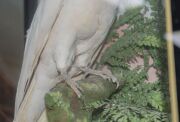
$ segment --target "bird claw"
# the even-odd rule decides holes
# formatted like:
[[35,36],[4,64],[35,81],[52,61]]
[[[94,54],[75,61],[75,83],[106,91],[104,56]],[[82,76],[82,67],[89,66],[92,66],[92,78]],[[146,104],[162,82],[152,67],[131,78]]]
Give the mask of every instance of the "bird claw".
[[83,91],[81,87],[80,88],[79,84],[74,81],[67,81],[67,84],[71,87],[78,97],[79,99],[82,95],[81,91]]
[[116,87],[117,89],[120,85],[118,80],[114,75],[107,73],[103,73],[98,75],[100,76],[104,79],[109,81],[113,81],[111,82],[116,83]]
[[80,98],[82,94],[81,91],[84,91],[82,89],[77,82],[77,81],[74,80],[70,77],[69,77],[67,72],[62,72],[62,74],[66,83],[68,84],[66,85],[69,85],[76,94],[78,97],[79,98]]
[[93,74],[101,77],[106,80],[111,81],[114,83],[116,83],[116,87],[117,89],[120,85],[118,80],[114,75],[113,76],[111,72],[102,71],[96,70],[91,69],[86,67],[85,68],[83,67],[79,67],[81,71],[82,70],[84,72],[85,72],[84,78],[89,74]]

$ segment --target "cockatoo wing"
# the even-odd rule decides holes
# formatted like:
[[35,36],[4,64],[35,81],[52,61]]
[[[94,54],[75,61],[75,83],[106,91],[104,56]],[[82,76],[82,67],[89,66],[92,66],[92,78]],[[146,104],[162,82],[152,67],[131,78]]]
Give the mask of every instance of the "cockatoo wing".
[[64,0],[40,0],[39,3],[38,7],[35,14],[31,25],[29,30],[28,31],[25,48],[24,57],[23,61],[22,68],[19,81],[16,95],[15,110],[15,116],[23,99],[27,90],[27,87],[30,83],[31,78],[36,67],[40,56],[48,40],[48,37],[55,22],[57,17],[62,9]]

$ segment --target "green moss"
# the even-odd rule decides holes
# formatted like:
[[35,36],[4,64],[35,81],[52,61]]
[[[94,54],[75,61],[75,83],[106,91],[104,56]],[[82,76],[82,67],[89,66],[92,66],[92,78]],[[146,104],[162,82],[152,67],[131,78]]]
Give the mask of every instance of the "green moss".
[[82,97],[78,98],[71,88],[68,87],[65,83],[61,83],[59,84],[48,93],[46,94],[45,99],[46,108],[48,120],[50,122],[91,122],[92,120],[92,114],[95,106],[103,106],[104,104],[105,103],[101,104],[101,100],[103,100],[109,97],[116,89],[116,85],[111,82],[105,80],[98,76],[91,76],[85,80],[78,81],[78,83],[81,87],[82,90],[83,88]]

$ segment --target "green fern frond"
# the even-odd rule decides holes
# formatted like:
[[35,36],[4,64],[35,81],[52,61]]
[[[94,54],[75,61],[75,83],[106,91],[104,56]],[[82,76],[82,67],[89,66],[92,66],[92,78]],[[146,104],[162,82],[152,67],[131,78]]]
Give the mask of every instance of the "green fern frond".
[[[101,111],[93,115],[93,122],[170,122],[169,97],[168,85],[167,78],[168,80],[167,67],[166,46],[166,42],[163,38],[163,34],[165,33],[165,25],[164,8],[162,7],[161,0],[146,0],[151,6],[151,18],[144,17],[141,9],[145,10],[147,8],[139,8],[126,12],[125,15],[116,20],[111,30],[111,34],[108,39],[109,40],[114,39],[118,40],[108,49],[107,49],[102,58],[100,64],[103,65],[108,65],[112,71],[120,81],[125,81],[123,88],[116,92],[118,93],[112,95],[108,100],[94,103],[88,107],[98,109]],[[148,77],[148,71],[150,67],[154,67],[157,71],[158,81],[152,83],[148,83],[144,82]],[[144,65],[141,67],[136,67],[135,69],[131,69],[129,62],[140,56],[144,61]],[[116,29],[117,29],[124,24],[128,24],[129,28],[124,31],[124,36],[119,38],[118,33],[116,33]],[[153,64],[149,65],[149,57],[151,57],[153,61]]]

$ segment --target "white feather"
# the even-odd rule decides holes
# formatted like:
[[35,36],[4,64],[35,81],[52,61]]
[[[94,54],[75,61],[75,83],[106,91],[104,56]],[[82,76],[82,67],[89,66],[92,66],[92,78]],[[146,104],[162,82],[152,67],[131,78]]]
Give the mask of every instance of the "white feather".
[[30,84],[30,81],[33,73],[35,69],[41,53],[47,41],[48,37],[56,18],[62,7],[62,1],[64,0],[41,0],[37,9],[30,28],[27,35],[27,39],[26,42],[24,55],[22,68],[17,90],[16,96],[15,111],[15,116],[23,99],[25,94],[26,89],[25,87]]

